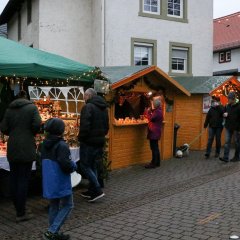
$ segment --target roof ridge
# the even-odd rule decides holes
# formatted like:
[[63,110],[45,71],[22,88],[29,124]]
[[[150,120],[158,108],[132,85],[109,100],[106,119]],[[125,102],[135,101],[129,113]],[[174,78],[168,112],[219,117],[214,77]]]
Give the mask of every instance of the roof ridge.
[[222,20],[229,17],[233,17],[237,15],[240,15],[240,11],[227,15],[217,18],[216,18],[212,20],[216,21]]

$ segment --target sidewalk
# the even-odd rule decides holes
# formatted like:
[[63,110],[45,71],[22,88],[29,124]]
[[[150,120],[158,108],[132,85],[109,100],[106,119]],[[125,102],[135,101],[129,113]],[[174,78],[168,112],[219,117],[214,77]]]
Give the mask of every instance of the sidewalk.
[[[238,205],[240,197],[240,192],[237,183],[240,167],[240,163],[233,163],[225,164],[214,158],[206,160],[203,158],[204,152],[191,152],[190,157],[181,159],[172,159],[168,161],[163,161],[160,168],[152,169],[146,169],[141,166],[136,166],[112,172],[104,190],[107,196],[102,200],[93,204],[87,203],[80,195],[81,189],[77,188],[74,192],[75,207],[71,216],[64,227],[64,230],[69,232],[73,239],[149,239],[209,239],[217,236],[206,235],[208,238],[202,235],[197,238],[190,235],[191,224],[195,226],[191,221],[189,216],[194,215],[194,205],[199,215],[199,219],[203,219],[208,214],[212,212],[211,208],[215,205],[219,207],[216,196],[208,196],[215,193],[216,182],[220,182],[216,186],[221,186],[222,192],[226,191],[233,186],[221,184],[222,182],[231,184],[236,187],[236,193],[239,194],[239,198],[235,197],[233,201],[228,195],[229,206],[238,209]],[[28,222],[17,224],[14,221],[14,213],[12,205],[10,201],[6,199],[0,201],[0,239],[41,239],[41,234],[46,230],[47,224],[47,213],[45,209],[48,203],[39,196],[29,198],[29,205],[32,209],[35,215],[34,219]],[[188,230],[189,234],[188,238],[181,238],[186,237],[179,228],[174,228],[177,236],[170,236],[175,232],[168,231],[170,228],[168,224],[172,227],[181,223],[181,216],[185,216],[187,214],[189,223]],[[209,206],[203,207],[197,205],[198,200],[204,201],[205,196]],[[208,185],[214,187],[210,192]],[[226,237],[230,230],[225,230]],[[158,221],[163,217],[166,221]],[[239,218],[235,225],[240,224]],[[139,224],[140,229],[135,227]],[[175,209],[172,213],[170,209]],[[148,225],[152,222],[152,227]],[[161,230],[161,234],[156,232]],[[218,237],[214,239],[223,239]]]

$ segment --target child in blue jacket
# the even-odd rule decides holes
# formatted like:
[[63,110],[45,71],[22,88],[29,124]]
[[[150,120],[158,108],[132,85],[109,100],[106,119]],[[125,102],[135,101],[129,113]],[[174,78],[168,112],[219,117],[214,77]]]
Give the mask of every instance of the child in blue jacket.
[[42,165],[43,187],[43,197],[49,200],[49,226],[48,231],[43,234],[43,239],[47,240],[52,239],[50,240],[60,239],[65,240],[70,239],[70,235],[60,234],[59,232],[60,228],[64,223],[67,217],[70,213],[73,207],[73,200],[70,174],[77,169],[75,162],[71,161],[71,154],[68,146],[63,139],[63,135],[65,128],[65,124],[61,119],[57,118],[52,118],[46,122],[44,128],[47,134],[46,138],[43,142],[41,152]]

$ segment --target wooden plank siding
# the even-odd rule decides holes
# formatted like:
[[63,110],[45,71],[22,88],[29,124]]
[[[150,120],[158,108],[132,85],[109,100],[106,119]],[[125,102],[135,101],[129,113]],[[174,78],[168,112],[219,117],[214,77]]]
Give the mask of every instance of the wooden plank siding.
[[[180,125],[180,129],[178,131],[177,146],[181,146],[185,143],[189,143],[200,133],[203,128],[204,121],[202,111],[202,106],[203,102],[202,101],[203,95],[193,95],[189,97],[183,95],[179,95],[175,97],[175,122],[179,124]],[[206,140],[206,136],[201,136],[191,147],[192,150],[199,150],[203,149],[203,146]]]

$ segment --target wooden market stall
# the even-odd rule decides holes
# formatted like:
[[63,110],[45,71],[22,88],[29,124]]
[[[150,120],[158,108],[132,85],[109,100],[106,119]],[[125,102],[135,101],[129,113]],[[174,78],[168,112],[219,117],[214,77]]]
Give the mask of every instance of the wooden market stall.
[[[92,86],[95,78],[100,78],[100,69],[85,65],[61,56],[28,47],[16,42],[0,37],[1,52],[0,57],[0,121],[1,121],[8,106],[20,90],[24,90],[28,91],[30,98],[34,101],[38,108],[43,122],[51,117],[62,117],[66,123],[65,137],[72,149],[71,153],[74,159],[79,160],[79,155],[76,150],[80,151],[76,146],[78,143],[77,139],[78,129],[76,125],[78,113],[84,100],[83,98],[84,88]],[[10,169],[6,154],[8,137],[3,135],[0,131],[0,194],[6,194],[8,188],[9,174]],[[37,143],[41,141],[43,137],[39,133],[36,137]],[[33,164],[33,170],[35,170],[35,164]]]
[[143,114],[145,107],[148,107],[148,93],[159,93],[163,103],[164,115],[164,121],[162,135],[160,143],[161,158],[164,160],[172,157],[174,126],[174,105],[173,100],[176,95],[180,94],[187,97],[191,94],[183,87],[158,68],[154,66],[136,66],[134,67],[109,67],[101,68],[101,70],[110,81],[111,85],[111,92],[105,97],[110,103],[110,121],[109,144],[109,158],[112,162],[111,169],[126,167],[131,165],[149,162],[151,158],[151,153],[148,141],[146,137],[147,133],[147,122],[143,119]]
[[[176,95],[174,99],[175,105],[175,111],[174,115],[175,122],[180,125],[178,132],[177,142],[177,146],[181,146],[186,143],[190,143],[203,131],[203,133],[201,137],[195,141],[191,147],[192,150],[205,150],[207,142],[208,132],[203,129],[204,122],[211,103],[211,96],[216,96],[220,97],[221,102],[224,106],[227,102],[227,96],[229,92],[233,91],[237,92],[239,100],[240,87],[240,83],[236,77],[232,76],[215,76],[213,77],[178,77],[174,78],[177,82],[187,89],[191,93],[191,97],[187,97],[183,95]],[[224,133],[222,136],[222,140],[224,140]]]

